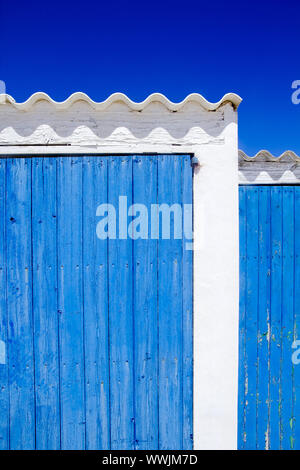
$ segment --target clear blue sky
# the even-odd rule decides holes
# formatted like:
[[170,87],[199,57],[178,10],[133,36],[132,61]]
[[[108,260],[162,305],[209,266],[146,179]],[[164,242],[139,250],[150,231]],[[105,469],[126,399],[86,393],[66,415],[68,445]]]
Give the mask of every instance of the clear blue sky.
[[159,91],[174,101],[180,101],[190,92],[199,92],[211,101],[218,101],[224,93],[232,91],[241,95],[244,100],[239,111],[239,147],[251,154],[264,147],[277,154],[289,148],[300,153],[300,105],[293,105],[291,101],[291,83],[300,78],[300,1],[272,0],[255,2],[164,0],[147,2],[119,1],[98,1],[69,2],[53,0],[49,2],[33,1],[12,2],[0,0],[0,42],[1,46],[0,65],[0,78],[6,82],[7,92],[18,101],[23,101],[36,91],[44,91],[57,100],[63,100],[76,91],[84,91],[95,100],[103,100],[113,92],[122,91],[132,99],[138,101],[143,100],[149,93]]

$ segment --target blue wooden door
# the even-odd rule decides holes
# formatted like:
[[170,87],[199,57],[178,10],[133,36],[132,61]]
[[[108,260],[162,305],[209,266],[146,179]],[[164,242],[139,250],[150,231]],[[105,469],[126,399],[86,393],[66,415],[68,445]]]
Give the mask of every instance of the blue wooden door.
[[[125,198],[128,208],[133,202],[150,209],[151,204],[192,204],[192,170],[189,155],[161,155],[157,156],[120,156],[5,158],[0,159],[0,313],[0,449],[192,449],[193,370],[192,313],[192,251],[186,250],[184,238],[153,236],[128,237],[127,225],[117,220],[117,238],[99,238],[95,231],[100,218],[95,215],[100,204],[111,204],[118,215]],[[132,224],[128,230],[139,230]],[[133,219],[128,214],[128,224]]]
[[299,353],[300,323],[300,186],[241,186],[240,191],[240,339],[239,362],[239,428],[238,433],[240,449],[300,449],[300,374]]

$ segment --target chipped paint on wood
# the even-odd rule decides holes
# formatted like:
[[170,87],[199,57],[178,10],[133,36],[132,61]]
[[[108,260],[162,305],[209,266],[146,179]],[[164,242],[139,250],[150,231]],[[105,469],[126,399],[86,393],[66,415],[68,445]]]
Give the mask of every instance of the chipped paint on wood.
[[300,421],[296,419],[299,412],[300,371],[298,366],[292,364],[292,342],[299,338],[300,320],[298,311],[299,305],[299,267],[300,245],[298,236],[300,213],[300,186],[258,186],[240,186],[240,352],[239,399],[239,449],[300,449]]
[[120,194],[127,196],[128,202],[192,204],[192,168],[189,155],[125,156],[0,158],[0,215],[4,222],[0,229],[0,380],[0,448],[8,449],[193,449],[193,257],[191,252],[185,252],[185,239],[150,239],[133,242],[132,238],[101,240],[96,237],[96,209],[103,201],[118,204]]

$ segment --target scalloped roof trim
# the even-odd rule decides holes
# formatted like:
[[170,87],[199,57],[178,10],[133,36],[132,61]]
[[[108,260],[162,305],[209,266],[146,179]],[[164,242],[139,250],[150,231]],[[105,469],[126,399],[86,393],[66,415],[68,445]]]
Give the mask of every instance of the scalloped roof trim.
[[243,161],[252,162],[273,162],[282,163],[291,162],[300,163],[300,157],[294,152],[289,150],[282,153],[281,155],[277,157],[272,154],[268,151],[266,150],[262,150],[260,151],[255,155],[251,157],[241,150],[239,150],[239,159]]
[[232,103],[235,109],[237,109],[242,100],[237,94],[231,93],[225,94],[221,100],[215,103],[207,101],[202,95],[195,93],[190,94],[182,101],[178,103],[171,102],[167,97],[159,93],[154,93],[150,95],[142,102],[135,102],[131,100],[123,93],[115,93],[111,95],[103,102],[94,102],[87,94],[80,92],[73,93],[64,101],[58,102],[49,97],[46,93],[38,92],[30,96],[25,102],[17,103],[14,98],[7,94],[0,94],[0,103],[6,104],[10,104],[19,110],[26,111],[30,110],[34,104],[40,101],[46,101],[52,104],[59,110],[65,110],[78,101],[84,101],[97,111],[104,111],[107,107],[116,102],[121,102],[128,106],[131,110],[137,111],[141,111],[149,104],[153,102],[158,102],[164,105],[169,111],[179,111],[187,102],[194,102],[198,104],[207,111],[214,111],[227,102]]

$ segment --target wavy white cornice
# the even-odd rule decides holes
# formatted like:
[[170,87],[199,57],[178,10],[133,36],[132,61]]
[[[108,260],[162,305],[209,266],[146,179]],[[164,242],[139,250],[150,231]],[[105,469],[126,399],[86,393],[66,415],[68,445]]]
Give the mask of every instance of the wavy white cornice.
[[300,178],[300,157],[296,155],[294,151],[285,151],[280,156],[276,157],[266,150],[259,151],[255,156],[251,157],[241,150],[239,150],[239,178],[240,184],[299,184]]
[[64,110],[68,108],[77,101],[83,101],[89,104],[93,109],[102,111],[115,102],[121,102],[128,106],[129,109],[136,111],[141,111],[149,104],[153,102],[158,102],[164,105],[169,111],[178,111],[187,103],[191,102],[199,104],[203,108],[208,111],[214,111],[227,102],[232,103],[232,104],[236,110],[242,100],[237,94],[231,93],[225,94],[221,100],[215,103],[207,101],[202,95],[195,93],[190,94],[182,101],[178,103],[172,102],[162,94],[158,93],[154,93],[150,95],[142,102],[135,102],[131,100],[123,93],[115,93],[110,96],[103,102],[95,102],[87,95],[81,92],[77,92],[73,94],[64,101],[60,102],[56,102],[45,93],[41,92],[37,92],[24,102],[18,104],[9,94],[0,94],[0,104],[10,104],[17,109],[24,111],[30,110],[33,105],[40,101],[45,101],[51,103],[57,110]]
[[300,163],[300,157],[294,152],[289,150],[282,153],[280,156],[276,157],[266,150],[262,150],[252,157],[248,156],[246,153],[241,150],[239,150],[239,159],[240,161],[251,162],[268,162],[283,163],[287,163],[291,162]]

